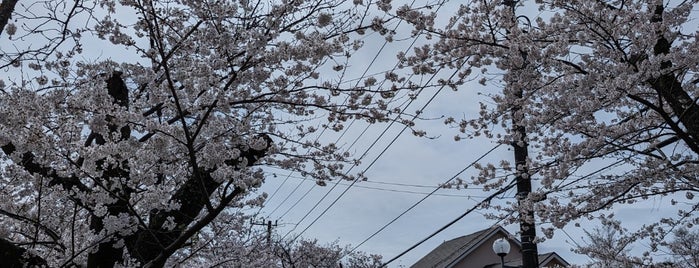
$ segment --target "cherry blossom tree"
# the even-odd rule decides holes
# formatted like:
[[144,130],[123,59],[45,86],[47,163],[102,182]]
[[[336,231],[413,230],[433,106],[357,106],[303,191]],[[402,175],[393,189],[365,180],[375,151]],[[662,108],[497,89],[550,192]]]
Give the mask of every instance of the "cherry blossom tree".
[[355,86],[344,82],[348,58],[362,45],[356,35],[376,28],[366,16],[370,1],[345,2],[336,0],[232,1],[216,0],[194,1],[109,0],[91,1],[1,1],[0,24],[3,30],[0,65],[9,74],[0,81],[0,144],[2,151],[0,194],[0,253],[12,265],[84,266],[91,267],[137,266],[158,267],[192,263],[215,265],[224,250],[232,262],[261,267],[276,262],[272,251],[259,249],[263,243],[248,230],[246,208],[259,207],[267,195],[255,191],[265,181],[263,166],[273,166],[296,171],[322,182],[331,178],[352,179],[362,174],[343,174],[343,165],[357,161],[337,145],[316,140],[317,130],[340,131],[347,120],[365,120],[371,123],[387,121],[390,113],[402,113],[386,96],[402,95],[400,87],[385,92],[373,86],[374,78]]
[[[192,254],[186,251],[177,252],[170,258],[169,263],[185,267],[227,267],[231,266],[254,267],[341,267],[364,268],[379,267],[381,263],[381,256],[366,254],[362,252],[351,252],[348,246],[343,247],[339,246],[338,241],[326,244],[320,244],[317,240],[301,238],[293,242],[280,240],[275,233],[270,241],[266,233],[257,231],[251,228],[242,228],[245,222],[242,217],[235,217],[237,224],[221,224],[215,222],[210,225],[212,230],[198,235],[204,239],[195,240],[189,248],[200,253]],[[231,238],[225,240],[215,239],[222,236],[227,236]]]
[[699,268],[699,247],[696,241],[699,241],[699,231],[695,230],[690,230],[683,227],[674,231],[673,234],[674,238],[669,242],[663,245],[672,253],[672,258],[679,267],[686,267]]
[[586,238],[582,241],[587,245],[578,245],[573,251],[587,256],[593,261],[583,266],[587,267],[695,267],[699,267],[699,252],[697,249],[696,242],[699,237],[699,233],[695,231],[691,231],[683,227],[681,227],[672,232],[672,238],[668,239],[660,243],[658,251],[663,252],[664,256],[654,260],[648,253],[641,256],[633,256],[632,248],[642,246],[638,241],[638,237],[621,226],[621,222],[612,220],[607,220],[601,222],[601,227],[594,227],[591,231],[585,230]]
[[[447,118],[446,123],[460,129],[459,139],[484,135],[507,144],[529,147],[529,157],[525,164],[516,166],[509,161],[480,165],[481,173],[471,182],[490,189],[503,187],[513,176],[500,176],[503,172],[532,178],[537,189],[517,204],[491,206],[505,211],[504,216],[532,206],[546,236],[576,220],[587,220],[609,214],[608,210],[649,199],[662,200],[675,216],[642,218],[647,222],[634,235],[651,238],[651,246],[666,240],[674,225],[691,227],[699,223],[698,204],[694,198],[699,189],[699,87],[699,44],[696,24],[698,1],[623,0],[569,1],[551,1],[476,0],[463,3],[454,16],[442,25],[433,9],[398,6],[391,13],[414,25],[414,34],[427,36],[434,40],[410,53],[399,55],[403,65],[418,75],[430,75],[442,68],[459,69],[459,77],[445,82],[457,87],[474,79],[486,87],[478,118]],[[523,138],[518,130],[526,130]]]
[[347,247],[341,247],[335,242],[325,245],[320,245],[317,240],[306,240],[302,239],[293,243],[291,246],[284,243],[277,243],[274,248],[275,254],[280,260],[281,267],[346,267],[363,268],[380,267],[382,264],[380,255],[367,255],[362,252],[353,252]]
[[595,227],[590,230],[584,230],[586,237],[582,241],[587,245],[578,245],[578,247],[573,249],[574,253],[583,254],[589,257],[593,261],[584,266],[587,267],[631,267],[643,265],[644,261],[642,258],[632,256],[630,253],[633,243],[637,241],[634,236],[629,236],[626,229],[620,226],[619,222],[613,221],[602,222],[601,227]]

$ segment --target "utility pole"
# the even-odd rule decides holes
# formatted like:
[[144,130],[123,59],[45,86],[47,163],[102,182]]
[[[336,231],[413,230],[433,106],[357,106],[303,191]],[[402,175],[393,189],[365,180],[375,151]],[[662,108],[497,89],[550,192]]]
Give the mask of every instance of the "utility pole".
[[267,233],[266,238],[268,246],[271,246],[271,240],[272,228],[277,226],[278,225],[278,221],[275,220],[274,224],[273,225],[271,220],[268,220],[265,224],[264,220],[259,222],[253,221],[251,218],[251,225],[259,225],[263,226],[266,225],[267,227]]
[[[515,164],[517,169],[516,173],[517,191],[517,199],[520,205],[522,205],[522,201],[527,198],[532,189],[530,176],[527,164],[528,152],[526,140],[526,134],[524,126],[518,124],[514,121],[514,132],[515,140],[513,141]],[[538,252],[536,243],[534,241],[536,234],[534,212],[530,202],[519,214],[521,250],[523,261],[523,268],[531,268],[538,267]],[[517,91],[515,97],[522,98],[521,91]],[[513,113],[518,112],[522,108],[514,107]]]
[[[531,178],[527,161],[528,155],[528,145],[526,139],[526,130],[521,121],[522,117],[521,113],[522,107],[517,104],[511,110],[513,129],[513,139],[512,144],[514,151],[514,155],[516,171],[517,195],[516,197],[520,206],[522,206],[524,201],[528,196],[532,189]],[[536,235],[534,211],[530,202],[525,207],[521,207],[519,216],[522,263],[522,268],[534,268],[539,266],[537,245],[534,241]],[[517,25],[517,18],[515,11],[517,0],[504,0],[502,3],[511,9],[514,23]],[[523,97],[523,92],[522,88],[515,88],[513,89],[506,89],[505,94],[511,91],[513,99],[518,100]],[[526,52],[522,51],[522,56],[524,59],[522,69],[526,68],[528,63],[526,56]]]

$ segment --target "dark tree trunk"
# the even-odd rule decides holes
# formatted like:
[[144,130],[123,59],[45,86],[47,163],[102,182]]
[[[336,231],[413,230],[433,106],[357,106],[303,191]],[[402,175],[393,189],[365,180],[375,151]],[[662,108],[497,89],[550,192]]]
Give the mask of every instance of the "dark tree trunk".
[[[118,235],[108,235],[103,241],[99,243],[97,251],[88,254],[88,258],[87,267],[111,268],[117,263],[123,262],[123,248],[116,248],[113,246],[116,240],[124,238]],[[112,216],[117,216],[122,213],[131,214],[129,210],[128,203],[132,190],[122,186],[122,191],[112,191],[112,195],[118,199],[115,203],[107,205],[107,214],[101,217],[92,214],[90,221],[90,227],[96,234],[104,229],[103,217]],[[128,109],[128,91],[122,78],[120,72],[114,72],[107,80],[107,88],[109,96],[113,98],[112,102]],[[128,180],[129,174],[126,160],[123,160],[121,166],[109,166],[104,170],[100,183],[106,187],[111,188],[112,184],[117,183],[124,179]],[[130,130],[128,126],[118,126],[110,122],[108,128],[110,132],[108,135],[119,134],[119,141],[127,140],[130,136]],[[97,146],[103,145],[107,142],[101,134],[93,132],[88,136],[94,138]],[[96,165],[99,167],[104,165],[104,160],[99,160]],[[113,120],[112,115],[107,115],[107,121]],[[88,142],[85,146],[90,146],[92,142]]]
[[18,0],[3,0],[0,4],[0,37],[8,22],[11,18],[12,13],[13,13]]
[[[686,129],[686,132],[677,133],[689,146],[695,153],[699,154],[699,106],[696,101],[684,90],[682,84],[677,77],[671,70],[672,62],[664,60],[661,64],[661,75],[650,82],[652,88],[658,93],[662,100],[666,101],[669,105],[673,113]],[[665,55],[670,52],[671,44],[663,34],[664,33],[658,32],[659,37],[654,46],[654,53],[656,56]],[[654,15],[652,19],[652,23],[661,23],[664,10],[663,4],[655,6]],[[669,122],[668,123],[673,124],[676,122]]]
[[[210,196],[221,184],[211,177],[212,170],[200,170],[195,171],[176,191],[169,200],[181,204],[180,209],[173,211],[155,211],[150,216],[147,227],[142,226],[133,234],[125,236],[117,234],[110,234],[104,237],[94,252],[88,254],[87,267],[112,267],[123,261],[124,249],[113,247],[116,241],[123,239],[130,255],[142,264],[148,263],[152,267],[160,267],[164,265],[168,257],[186,241],[193,233],[187,226],[193,225],[193,229],[201,229],[212,220],[233,200],[245,191],[236,187],[223,201],[221,205],[212,210],[201,220],[194,224],[194,220],[210,201]],[[76,191],[88,194],[92,191],[82,184],[77,176],[62,177],[54,170],[34,161],[36,156],[31,152],[22,152],[20,165],[28,172],[49,178],[49,186],[60,185],[73,197]],[[38,256],[26,255],[26,250],[0,237],[0,256],[3,262],[20,267],[24,265],[35,266],[47,263]],[[95,180],[110,190],[111,184],[120,183],[130,178],[128,163],[125,159],[120,165],[105,166],[103,161],[98,161],[97,166],[104,168],[103,176]],[[128,91],[120,73],[116,72],[107,79],[108,92],[115,104],[128,108]],[[133,214],[128,203],[133,190],[120,185],[119,189],[109,193],[118,200],[114,203],[107,205],[107,215]],[[241,157],[245,158],[247,167],[255,164],[257,160],[265,156],[272,140],[264,135],[260,137],[267,141],[268,147],[261,150],[241,149]],[[129,126],[119,126],[112,122],[113,117],[107,116],[110,137],[115,135],[119,138],[117,142],[129,139],[131,135]],[[84,146],[99,146],[108,142],[109,137],[103,137],[101,133],[91,132]],[[90,218],[90,229],[97,233],[104,229],[103,219],[107,216],[100,217],[93,214]],[[16,153],[17,149],[11,142],[0,147],[7,156]],[[175,228],[171,230],[164,229],[163,225],[168,217],[174,218]],[[225,161],[230,166],[240,166],[239,159],[233,159]],[[75,203],[91,212],[92,208],[80,202],[77,198],[73,198]],[[115,159],[121,158],[116,154]]]

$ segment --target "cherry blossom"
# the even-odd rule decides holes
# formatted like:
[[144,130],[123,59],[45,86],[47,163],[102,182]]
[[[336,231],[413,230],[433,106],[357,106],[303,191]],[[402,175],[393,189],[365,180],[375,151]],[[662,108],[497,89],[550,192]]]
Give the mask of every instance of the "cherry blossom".
[[[515,175],[531,177],[537,189],[523,201],[490,206],[504,211],[496,217],[507,217],[508,222],[516,222],[516,212],[532,206],[545,234],[552,235],[548,228],[561,228],[572,222],[599,217],[617,208],[651,199],[669,204],[664,210],[676,210],[675,217],[644,217],[645,227],[634,231],[634,235],[650,239],[653,246],[667,238],[668,230],[682,226],[689,228],[699,223],[699,204],[691,198],[699,191],[699,120],[698,89],[699,44],[696,24],[698,1],[671,1],[649,0],[625,1],[465,1],[444,25],[434,25],[432,11],[406,7],[396,7],[395,14],[415,26],[414,35],[433,36],[432,41],[410,53],[398,54],[403,66],[417,75],[431,74],[437,68],[459,68],[461,80],[451,81],[455,88],[472,81],[479,81],[484,87],[479,88],[489,99],[480,103],[480,113],[474,118],[448,118],[445,123],[460,130],[456,141],[483,135],[505,144],[529,145],[529,157],[525,164],[529,171],[525,174],[510,161],[493,166],[481,165],[481,172],[472,181],[487,189],[500,188]],[[526,130],[526,137],[518,136],[518,129]]]
[[[231,1],[44,1],[28,5],[1,5],[0,26],[4,31],[1,52],[0,67],[9,71],[0,84],[0,145],[2,149],[0,193],[5,199],[0,204],[0,251],[11,253],[11,264],[29,265],[107,267],[120,266],[156,267],[192,264],[214,265],[225,258],[253,267],[270,267],[284,262],[253,235],[245,223],[251,216],[239,211],[261,206],[267,195],[255,191],[267,180],[262,170],[268,165],[298,172],[319,181],[356,178],[356,174],[344,174],[344,166],[358,161],[335,144],[316,140],[312,134],[323,128],[340,132],[348,120],[365,120],[371,123],[386,122],[396,106],[391,100],[371,97],[389,91],[376,86],[373,77],[360,87],[345,84],[337,66],[346,66],[347,58],[361,46],[356,33],[377,27],[360,19],[372,4],[362,0],[347,4],[338,0]],[[314,243],[289,246],[297,255],[324,248]],[[393,88],[390,94],[407,94],[408,88]],[[337,246],[327,246],[329,251],[338,251]]]

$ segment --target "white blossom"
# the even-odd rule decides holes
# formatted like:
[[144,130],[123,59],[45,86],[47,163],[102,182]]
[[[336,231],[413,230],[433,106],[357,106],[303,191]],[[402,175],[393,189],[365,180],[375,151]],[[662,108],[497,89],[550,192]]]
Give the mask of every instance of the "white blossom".
[[[362,20],[363,12],[350,3],[337,0],[310,1],[298,0],[264,2],[241,0],[229,0],[210,5],[200,1],[129,1],[99,0],[92,6],[61,5],[54,1],[13,10],[13,21],[5,26],[4,35],[14,35],[22,24],[22,39],[11,39],[1,48],[0,67],[12,67],[0,83],[0,138],[2,143],[0,193],[5,198],[1,208],[20,217],[0,217],[0,224],[9,235],[0,237],[15,249],[33,249],[30,253],[50,266],[84,266],[98,258],[115,266],[145,266],[152,261],[169,266],[209,266],[235,256],[249,256],[240,262],[253,267],[273,267],[282,258],[263,245],[265,240],[245,240],[250,237],[261,237],[245,225],[251,217],[237,209],[262,207],[267,194],[256,192],[267,179],[259,166],[278,167],[302,173],[320,181],[350,178],[354,175],[341,172],[347,164],[355,163],[352,155],[333,144],[310,137],[324,124],[339,131],[350,118],[376,123],[400,103],[385,99],[379,105],[364,88],[351,86],[341,71],[363,43],[350,33],[355,29],[369,29],[371,20]],[[339,259],[313,259],[302,262],[339,263]],[[296,245],[304,251],[324,248]],[[174,253],[161,250],[170,246],[178,248]],[[183,240],[187,243],[151,247]],[[50,246],[32,245],[45,240]],[[353,99],[353,105],[345,105],[344,99]]]

